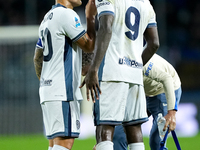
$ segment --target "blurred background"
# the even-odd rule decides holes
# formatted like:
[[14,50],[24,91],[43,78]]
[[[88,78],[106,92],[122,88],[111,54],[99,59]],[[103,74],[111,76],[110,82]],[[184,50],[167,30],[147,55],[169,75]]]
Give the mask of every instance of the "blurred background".
[[[39,102],[39,93],[38,95],[39,82],[35,74],[33,60],[35,45],[38,38],[38,27],[43,18],[44,14],[48,11],[55,2],[54,0],[0,0],[0,135],[13,135],[39,133],[44,133],[42,118],[42,114]],[[191,137],[195,135],[199,132],[200,116],[199,110],[200,110],[200,32],[200,1],[194,0],[150,0],[156,13],[160,42],[160,46],[158,53],[172,64],[176,69],[181,79],[183,92],[177,115],[177,133],[181,136]],[[82,124],[81,137],[84,138],[88,136],[94,135],[94,129],[92,121],[92,102],[84,101],[81,108],[82,116]],[[82,23],[86,23],[84,14],[85,6],[88,0],[83,0],[83,5],[75,9],[80,16]],[[144,135],[148,136],[149,131],[151,124],[151,120],[142,126]]]

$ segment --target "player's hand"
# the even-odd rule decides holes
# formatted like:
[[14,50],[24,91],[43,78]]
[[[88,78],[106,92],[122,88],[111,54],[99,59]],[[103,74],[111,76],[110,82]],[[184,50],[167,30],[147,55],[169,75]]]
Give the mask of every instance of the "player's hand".
[[94,19],[97,13],[97,9],[95,5],[95,0],[88,0],[88,2],[85,9],[86,18],[89,18]]
[[164,132],[167,128],[168,126],[169,128],[169,132],[173,131],[174,129],[175,131],[176,125],[176,115],[175,117],[176,113],[176,110],[169,110],[167,115],[163,117],[166,119],[166,123],[163,129]]
[[98,92],[98,90],[101,95],[101,90],[99,86],[97,71],[95,71],[89,70],[87,74],[80,87],[81,89],[86,83],[86,94],[88,102],[90,99],[90,94],[92,98],[93,103],[94,102],[95,104],[95,96],[97,100],[98,98],[99,100]]

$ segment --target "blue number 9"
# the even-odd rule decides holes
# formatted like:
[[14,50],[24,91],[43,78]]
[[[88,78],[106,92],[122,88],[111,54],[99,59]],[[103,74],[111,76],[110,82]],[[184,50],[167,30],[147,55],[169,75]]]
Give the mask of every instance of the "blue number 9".
[[[140,14],[138,10],[134,7],[129,7],[126,13],[125,18],[125,23],[128,29],[132,30],[130,31],[125,32],[125,35],[130,39],[134,41],[136,38],[137,40],[139,30],[140,18]],[[131,14],[132,12],[135,16],[135,22],[132,26],[131,19]],[[132,34],[131,31],[135,32]]]

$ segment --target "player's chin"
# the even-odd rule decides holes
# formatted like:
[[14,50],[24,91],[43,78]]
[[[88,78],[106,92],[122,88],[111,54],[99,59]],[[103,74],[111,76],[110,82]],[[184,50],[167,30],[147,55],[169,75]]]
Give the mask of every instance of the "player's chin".
[[78,6],[82,5],[82,1],[81,0],[77,0],[74,4],[74,7],[78,7]]

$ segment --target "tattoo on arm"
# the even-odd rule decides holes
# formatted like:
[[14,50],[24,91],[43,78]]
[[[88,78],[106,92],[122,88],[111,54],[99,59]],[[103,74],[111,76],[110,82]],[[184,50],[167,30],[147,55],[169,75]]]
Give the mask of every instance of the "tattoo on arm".
[[91,64],[91,62],[94,56],[94,55],[93,51],[92,53],[87,53],[83,51],[82,52],[82,67],[84,67]]
[[42,49],[38,49],[36,48],[35,52],[34,61],[34,65],[37,77],[40,79],[42,69],[43,59],[43,50]]
[[87,43],[88,39],[86,35],[86,34],[81,37],[83,39],[84,43]]

